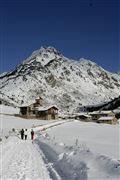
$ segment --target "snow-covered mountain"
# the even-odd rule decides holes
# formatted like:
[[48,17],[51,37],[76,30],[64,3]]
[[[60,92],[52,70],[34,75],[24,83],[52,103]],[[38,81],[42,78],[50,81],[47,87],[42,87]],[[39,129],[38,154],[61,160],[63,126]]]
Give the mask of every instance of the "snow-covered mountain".
[[106,102],[120,95],[120,75],[111,73],[105,70],[92,61],[84,59],[83,58],[78,61],[66,58],[59,52],[55,48],[51,47],[42,47],[42,48],[32,53],[32,55],[25,60],[24,60],[22,64],[18,66],[15,70],[8,73],[2,74],[0,77],[0,90],[1,96],[0,98],[4,100],[17,105],[21,105],[21,103],[31,103],[36,97],[41,96],[43,99],[45,105],[55,104],[61,109],[65,111],[71,111],[69,112],[75,111],[81,106],[101,103]]
[[96,105],[92,105],[84,107],[84,110],[92,112],[92,111],[105,110],[110,110],[119,109],[120,107],[120,95],[118,98],[114,98],[114,99],[108,102],[101,104]]

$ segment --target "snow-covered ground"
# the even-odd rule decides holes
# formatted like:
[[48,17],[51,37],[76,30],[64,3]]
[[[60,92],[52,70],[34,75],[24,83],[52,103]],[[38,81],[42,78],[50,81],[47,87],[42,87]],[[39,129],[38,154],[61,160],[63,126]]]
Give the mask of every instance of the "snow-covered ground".
[[[103,155],[94,153],[86,147],[82,146],[81,147],[73,145],[69,146],[61,142],[62,143],[57,142],[57,143],[52,139],[48,138],[47,140],[41,136],[42,137],[38,137],[35,141],[43,152],[44,152],[45,158],[45,162],[47,162],[49,167],[50,164],[57,172],[59,179],[66,180],[77,180],[75,179],[84,180],[107,180],[105,179],[118,180],[120,177],[120,165],[119,161]],[[52,179],[56,179],[55,176],[52,176]]]
[[55,137],[56,142],[61,142],[67,145],[75,145],[76,141],[77,138],[78,142],[78,146],[84,146],[84,147],[89,149],[96,153],[100,153],[110,157],[112,158],[119,159],[120,161],[120,146],[119,139],[120,141],[119,130],[119,125],[98,124],[96,123],[88,122],[86,122],[75,121],[60,125],[62,126],[57,126],[53,128],[48,129],[47,132],[51,138],[54,137]]
[[[22,128],[27,128],[29,135],[27,140],[21,140],[19,133],[12,133],[8,139],[4,138],[0,143],[0,147],[1,151],[0,156],[0,179],[5,180],[60,180],[104,180],[108,179],[112,180],[116,180],[120,179],[120,175],[119,138],[119,125],[97,124],[89,122],[90,123],[86,123],[78,121],[52,121],[31,120],[27,120],[12,116],[12,108],[10,115],[4,115],[2,110],[0,115],[1,129],[2,136],[6,135],[7,131],[11,130],[13,128],[19,130]],[[35,140],[32,142],[30,138],[30,131],[32,127],[35,132]],[[6,109],[7,112],[7,106]],[[9,109],[10,112],[10,106]]]
[[52,121],[32,119],[23,119],[19,117],[15,117],[14,114],[18,114],[19,112],[19,108],[15,108],[8,106],[0,105],[0,136],[7,136],[9,133],[13,128],[17,130],[18,131],[23,128],[25,129],[32,128],[38,126],[40,126],[44,124],[44,125],[50,123],[54,122]]
[[13,115],[14,114],[18,114],[19,112],[19,108],[17,108],[9,106],[3,105],[1,103],[0,108],[0,114],[9,114]]
[[31,180],[42,180],[42,179],[46,180],[51,179],[49,175],[49,171],[48,171],[46,166],[43,160],[42,159],[42,153],[36,149],[30,140],[24,141],[16,137],[10,137],[6,142],[1,145],[0,144],[1,151],[2,149],[0,160],[1,158],[0,175],[0,179],[5,180],[20,180],[24,179]]

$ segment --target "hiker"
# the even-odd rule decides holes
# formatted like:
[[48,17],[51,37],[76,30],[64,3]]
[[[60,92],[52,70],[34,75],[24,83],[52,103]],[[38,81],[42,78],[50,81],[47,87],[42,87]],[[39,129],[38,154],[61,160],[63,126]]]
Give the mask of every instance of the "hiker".
[[24,133],[25,137],[25,140],[27,140],[27,138],[28,132],[26,128]]
[[31,140],[35,139],[34,138],[34,132],[32,128],[31,133]]
[[24,130],[23,128],[20,132],[21,136],[22,141],[24,138]]

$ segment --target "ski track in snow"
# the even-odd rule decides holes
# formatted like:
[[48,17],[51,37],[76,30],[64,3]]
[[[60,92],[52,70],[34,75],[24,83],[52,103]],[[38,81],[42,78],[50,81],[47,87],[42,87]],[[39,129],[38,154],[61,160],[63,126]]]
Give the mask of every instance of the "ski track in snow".
[[36,148],[35,148],[30,140],[25,141],[23,140],[19,140],[17,137],[15,143],[14,141],[12,148],[11,145],[9,149],[9,146],[6,151],[3,145],[1,156],[2,154],[1,163],[1,168],[0,175],[2,180],[24,180],[24,179],[31,180],[49,180],[51,179],[49,175],[49,173],[42,158]]

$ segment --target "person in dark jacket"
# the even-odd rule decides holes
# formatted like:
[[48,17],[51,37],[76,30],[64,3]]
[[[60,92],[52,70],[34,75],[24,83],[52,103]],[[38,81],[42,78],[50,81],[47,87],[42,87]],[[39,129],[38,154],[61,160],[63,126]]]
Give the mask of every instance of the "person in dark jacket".
[[21,136],[22,141],[24,138],[24,130],[23,128],[20,132]]
[[25,140],[27,140],[28,132],[26,128],[24,132],[25,138]]
[[34,132],[32,128],[31,133],[31,140],[35,139],[34,138]]

